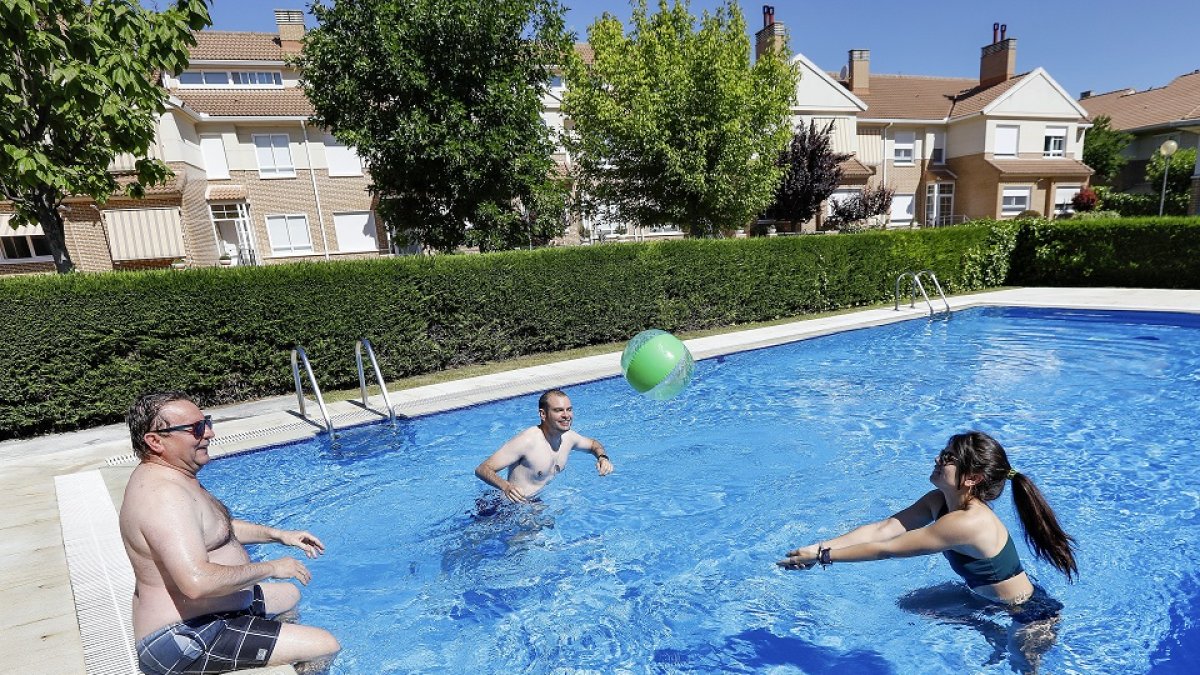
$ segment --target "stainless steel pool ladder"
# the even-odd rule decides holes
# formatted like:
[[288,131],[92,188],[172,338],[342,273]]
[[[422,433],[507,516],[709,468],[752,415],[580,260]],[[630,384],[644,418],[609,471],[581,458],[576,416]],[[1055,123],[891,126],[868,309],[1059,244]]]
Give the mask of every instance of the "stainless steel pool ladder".
[[356,341],[355,353],[357,368],[360,384],[360,391],[364,408],[368,408],[368,397],[363,358],[363,350],[365,349],[380,387],[385,406],[390,420],[395,421],[395,413],[379,366],[371,344],[368,339],[364,338]]
[[910,308],[915,308],[916,293],[919,291],[926,303],[931,317],[937,312],[921,281],[921,277],[927,275],[933,283],[938,295],[944,304],[946,315],[950,314],[951,310],[944,292],[936,275],[932,270],[922,270],[916,272],[908,271],[901,274],[897,277],[894,296],[895,304],[895,311],[899,310],[900,287],[901,281],[906,278],[910,278]]
[[299,364],[303,363],[310,384],[324,421],[326,430],[333,436],[333,426],[321,393],[308,358],[303,348],[297,345],[292,351],[291,358],[292,370],[294,378],[298,402],[299,411],[302,416],[306,417],[306,404],[303,392],[302,381],[300,375]]

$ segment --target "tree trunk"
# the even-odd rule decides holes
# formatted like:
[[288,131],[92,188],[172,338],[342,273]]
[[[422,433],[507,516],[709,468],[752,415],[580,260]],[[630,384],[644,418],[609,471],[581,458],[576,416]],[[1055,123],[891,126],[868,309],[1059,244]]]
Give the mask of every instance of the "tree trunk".
[[74,271],[75,267],[65,243],[65,229],[62,215],[58,208],[61,204],[61,198],[57,193],[51,190],[40,190],[30,201],[37,221],[41,226],[46,237],[53,256],[56,271],[61,274]]

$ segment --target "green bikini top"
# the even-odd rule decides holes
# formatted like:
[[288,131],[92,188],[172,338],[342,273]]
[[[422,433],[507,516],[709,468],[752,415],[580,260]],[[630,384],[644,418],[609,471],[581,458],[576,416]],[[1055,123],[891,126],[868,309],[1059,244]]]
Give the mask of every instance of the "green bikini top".
[[[970,588],[998,583],[1014,577],[1024,571],[1010,533],[1001,552],[992,557],[981,559],[972,557],[952,550],[947,550],[942,553],[950,564],[955,573],[962,577]],[[949,512],[944,505],[937,517],[939,518]]]

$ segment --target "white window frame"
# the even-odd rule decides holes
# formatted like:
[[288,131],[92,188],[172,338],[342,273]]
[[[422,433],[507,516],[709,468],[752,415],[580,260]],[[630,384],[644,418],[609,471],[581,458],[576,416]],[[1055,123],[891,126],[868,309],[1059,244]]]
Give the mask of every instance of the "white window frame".
[[[215,88],[226,89],[278,89],[283,88],[281,71],[269,70],[264,71],[252,70],[189,70],[181,73],[176,78],[179,83],[180,88],[211,89]],[[234,79],[254,79],[256,82],[248,84],[235,84]],[[202,82],[184,82],[185,76],[199,76]],[[219,76],[223,78],[225,82],[205,82],[210,74],[214,80]],[[268,84],[258,81],[264,79],[269,80]]]
[[[1067,215],[1074,214],[1073,199],[1083,188],[1079,185],[1071,185],[1067,186],[1055,186],[1055,192],[1054,207],[1056,215]],[[1065,202],[1060,201],[1060,195],[1070,193]]]
[[1029,210],[1032,197],[1032,187],[1027,186],[1002,187],[1001,211],[1001,215],[1010,217],[1015,216],[1024,211]]
[[[271,134],[253,134],[252,138],[255,148],[255,153],[260,178],[268,179],[275,178],[294,178],[296,174],[290,147],[290,138],[289,134],[273,133]],[[273,165],[265,166],[263,152],[269,150]],[[260,139],[267,139],[267,146],[260,145]]]
[[862,195],[862,188],[838,188],[830,195],[826,202],[826,211],[825,215],[828,217],[833,215],[833,210],[836,203],[857,195]]
[[1059,126],[1057,127],[1047,127],[1045,133],[1043,151],[1043,156],[1048,158],[1053,157],[1064,157],[1065,153],[1067,130],[1066,126]]
[[[1019,157],[1020,125],[997,125],[995,128],[993,152],[993,156],[998,157]],[[1011,152],[1008,151],[1008,144],[1003,142],[1007,140],[1005,137],[1011,131],[1012,136],[1011,147]]]
[[[925,206],[925,226],[937,226],[953,224],[953,218],[955,183],[948,181],[940,181],[927,184]],[[945,213],[943,207],[948,202],[949,213]]]
[[916,136],[915,132],[911,131],[896,131],[893,136],[893,152],[892,154],[893,164],[897,166],[907,166],[914,165]]
[[[311,233],[309,226],[307,214],[269,214],[264,217],[268,239],[270,243],[272,255],[278,257],[305,255],[311,255],[314,251]],[[283,232],[287,234],[288,242],[277,242],[276,234],[272,229],[272,220],[283,219]],[[303,232],[307,243],[299,243],[293,240],[294,232]],[[302,223],[302,227],[293,228],[298,222]]]

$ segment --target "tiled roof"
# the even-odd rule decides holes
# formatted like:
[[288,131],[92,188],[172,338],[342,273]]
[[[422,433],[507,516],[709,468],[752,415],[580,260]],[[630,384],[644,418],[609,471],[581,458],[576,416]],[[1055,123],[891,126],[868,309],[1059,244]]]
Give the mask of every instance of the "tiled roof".
[[957,97],[949,116],[953,118],[962,117],[980,112],[988,105],[1005,93],[1022,80],[1029,73],[1023,73],[989,87],[983,88],[976,86]]
[[838,164],[841,170],[844,178],[855,178],[868,177],[874,174],[873,169],[864,165],[856,157],[852,157]]
[[993,159],[987,161],[1002,174],[1009,176],[1032,176],[1043,177],[1047,176],[1068,177],[1087,177],[1094,171],[1080,160],[1065,159],[1024,159],[1002,160]]
[[1118,129],[1129,129],[1168,124],[1172,122],[1187,120],[1200,120],[1200,69],[1176,78],[1166,86],[1138,92],[1126,89],[1086,98],[1079,102],[1093,118],[1107,114],[1112,120],[1112,127]]
[[247,198],[247,188],[243,185],[207,185],[205,196],[206,200],[219,201],[224,201],[243,200]]
[[277,33],[252,32],[201,31],[194,34],[198,44],[189,51],[191,60],[240,60],[283,61],[285,54],[281,48]]
[[950,78],[878,74],[871,74],[869,92],[853,92],[869,107],[860,116],[876,119],[941,119],[949,116],[953,103],[953,97],[976,86],[979,81],[969,78]]
[[575,52],[579,55],[585,64],[590,64],[594,62],[594,51],[590,44],[585,42],[581,42],[579,43],[575,43],[574,48]]
[[280,89],[247,89],[243,90],[195,89],[176,89],[171,92],[193,110],[215,116],[284,116],[305,117],[313,115],[315,109],[306,97],[302,88],[295,87]]

